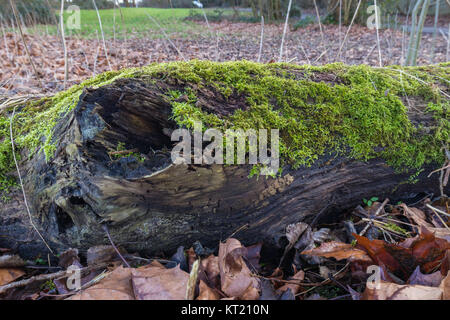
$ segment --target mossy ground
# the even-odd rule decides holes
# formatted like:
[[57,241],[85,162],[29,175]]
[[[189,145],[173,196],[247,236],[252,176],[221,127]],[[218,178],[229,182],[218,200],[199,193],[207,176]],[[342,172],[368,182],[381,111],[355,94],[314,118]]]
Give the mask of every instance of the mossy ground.
[[[399,67],[373,68],[366,66],[346,66],[342,64],[333,64],[319,67],[284,64],[259,64],[246,61],[221,63],[205,61],[192,61],[157,64],[152,64],[143,68],[108,72],[86,81],[54,96],[29,103],[16,113],[13,129],[17,152],[25,149],[30,156],[37,152],[44,152],[49,160],[53,155],[57,138],[52,136],[54,126],[60,117],[74,108],[84,88],[105,86],[120,78],[139,78],[154,82],[176,79],[178,83],[183,83],[182,89],[167,92],[167,99],[172,102],[173,119],[181,126],[192,128],[194,121],[201,120],[205,127],[214,127],[222,130],[237,128],[263,128],[280,130],[280,153],[283,163],[291,164],[295,167],[312,165],[319,157],[329,152],[350,157],[364,161],[376,157],[384,158],[388,164],[398,169],[418,169],[427,163],[444,161],[443,148],[449,144],[450,121],[449,116],[450,102],[439,88],[449,91],[450,75],[450,63],[432,66],[403,68]],[[198,91],[205,87],[212,88],[226,98],[236,94],[245,98],[245,106],[231,115],[223,116],[206,112],[196,103]],[[8,116],[0,116],[0,175],[1,191],[9,188],[12,180],[7,176],[13,168]],[[435,120],[435,125],[426,128],[414,126],[407,114],[411,111],[404,103],[404,99],[409,100],[419,99],[427,105],[416,112],[431,113]],[[178,99],[181,94],[189,98],[181,103]]]

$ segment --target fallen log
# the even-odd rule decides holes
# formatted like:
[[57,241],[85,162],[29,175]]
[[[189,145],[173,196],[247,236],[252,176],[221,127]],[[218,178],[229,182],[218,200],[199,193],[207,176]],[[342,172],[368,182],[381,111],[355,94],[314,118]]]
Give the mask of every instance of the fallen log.
[[[312,220],[320,211],[322,219],[331,219],[344,210],[356,206],[364,198],[375,196],[398,200],[411,198],[421,192],[439,193],[439,176],[426,176],[443,164],[449,141],[449,64],[412,68],[372,68],[365,66],[345,66],[340,64],[318,67],[277,64],[262,65],[248,62],[218,63],[193,61],[185,63],[155,64],[144,68],[106,73],[52,97],[31,101],[18,107],[12,123],[17,154],[21,154],[20,168],[33,219],[40,232],[56,252],[72,247],[85,250],[93,245],[110,244],[102,226],[106,224],[114,242],[128,249],[153,252],[174,250],[178,245],[189,245],[197,240],[212,248],[235,232],[244,243],[264,240],[275,243],[289,223]],[[172,164],[170,153],[172,148],[171,133],[179,127],[191,127],[194,120],[203,122],[205,127],[230,128],[279,129],[282,173],[271,177],[258,176],[258,165]],[[15,247],[25,258],[49,251],[35,234],[23,207],[23,195],[15,188],[0,208],[0,247]],[[8,134],[12,106],[0,113],[0,131],[3,135],[0,146],[0,180],[6,190],[14,173]]]

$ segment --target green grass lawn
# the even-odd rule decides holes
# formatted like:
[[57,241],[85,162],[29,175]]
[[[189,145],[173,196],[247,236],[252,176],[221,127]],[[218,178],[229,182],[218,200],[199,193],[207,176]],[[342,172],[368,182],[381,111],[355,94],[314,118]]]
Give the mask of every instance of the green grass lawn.
[[[193,13],[202,14],[201,9],[170,9],[148,8],[122,8],[123,20],[123,24],[119,9],[99,10],[106,39],[114,37],[114,15],[115,17],[115,33],[117,38],[132,37],[145,37],[147,38],[164,37],[159,27],[147,16],[150,15],[155,18],[168,34],[175,34],[179,37],[186,37],[205,32],[204,27],[192,21],[185,19]],[[77,35],[86,38],[96,38],[96,30],[100,37],[100,31],[97,14],[95,10],[81,10],[81,30],[67,30],[67,24],[65,23],[66,35]],[[56,34],[57,30],[56,26],[52,25],[39,25],[28,29],[29,32],[38,32],[43,33]],[[208,15],[215,14],[213,9],[206,9]],[[225,9],[223,14],[231,14],[232,9]],[[69,14],[65,12],[65,21],[67,21]]]

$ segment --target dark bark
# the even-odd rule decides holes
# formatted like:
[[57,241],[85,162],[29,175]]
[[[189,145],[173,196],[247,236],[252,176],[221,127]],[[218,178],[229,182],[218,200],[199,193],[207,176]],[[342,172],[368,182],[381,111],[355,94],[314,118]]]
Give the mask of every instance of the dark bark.
[[[362,199],[376,195],[381,198],[388,197],[393,201],[412,197],[419,192],[437,192],[438,184],[437,175],[426,179],[427,169],[418,177],[419,182],[413,185],[404,183],[410,175],[396,173],[380,159],[363,162],[345,158],[321,158],[313,167],[294,170],[286,166],[280,178],[248,178],[250,166],[190,165],[171,166],[169,152],[164,150],[171,147],[169,132],[177,126],[170,119],[171,107],[165,96],[167,90],[181,85],[176,83],[151,83],[136,79],[121,79],[110,85],[96,89],[86,89],[76,108],[60,121],[53,136],[58,137],[56,155],[50,162],[46,162],[42,153],[23,165],[25,187],[34,220],[47,240],[57,252],[72,246],[84,250],[92,246],[109,243],[101,224],[107,224],[114,243],[130,250],[142,250],[151,252],[172,251],[179,245],[189,246],[198,239],[204,245],[213,247],[239,229],[235,236],[245,243],[254,243],[260,240],[275,243],[288,224],[300,221],[311,221],[321,210],[323,219],[332,219],[344,210],[356,206]],[[47,250],[33,231],[23,207],[22,196],[18,191],[11,201],[0,209],[0,247],[16,247],[25,258]],[[212,111],[222,114],[230,113],[241,105],[239,97],[232,97],[226,102],[205,88],[200,90],[198,97]],[[129,157],[113,162],[107,153],[116,148],[118,142],[125,142],[127,148],[137,148],[141,154],[148,154],[151,147],[156,153],[151,152],[144,164]]]

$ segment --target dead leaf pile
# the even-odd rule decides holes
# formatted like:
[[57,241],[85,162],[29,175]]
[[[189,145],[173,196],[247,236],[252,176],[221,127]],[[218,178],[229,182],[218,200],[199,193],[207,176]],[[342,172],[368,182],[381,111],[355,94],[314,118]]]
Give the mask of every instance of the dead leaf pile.
[[[168,268],[154,260],[151,264],[137,268],[124,268],[120,266],[112,271],[96,284],[70,297],[71,300],[185,300],[189,277],[189,273],[181,269],[179,264],[173,268]],[[203,300],[235,299],[252,300],[259,298],[260,286],[259,279],[254,277],[246,261],[256,258],[248,253],[259,255],[259,251],[254,248],[245,248],[238,240],[231,238],[224,243],[220,243],[219,256],[212,255],[201,260],[198,272],[197,295],[196,299]],[[186,251],[188,261],[199,259],[191,249]],[[194,263],[189,263],[190,271]]]
[[402,203],[403,214],[420,230],[415,237],[405,239],[398,244],[376,239],[370,240],[353,232],[357,244],[349,244],[338,242],[325,242],[320,247],[303,251],[302,255],[317,256],[339,260],[347,260],[355,277],[362,270],[365,274],[370,266],[378,266],[380,271],[380,281],[373,283],[368,281],[366,289],[362,295],[356,296],[362,299],[373,300],[430,299],[435,300],[448,299],[450,292],[449,284],[450,280],[449,264],[450,252],[450,230],[443,219],[439,222],[429,223],[430,215],[417,208],[411,208]]

